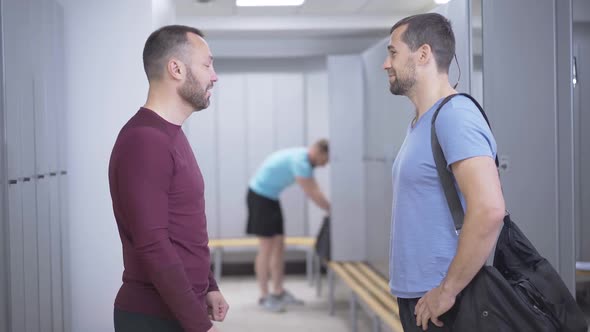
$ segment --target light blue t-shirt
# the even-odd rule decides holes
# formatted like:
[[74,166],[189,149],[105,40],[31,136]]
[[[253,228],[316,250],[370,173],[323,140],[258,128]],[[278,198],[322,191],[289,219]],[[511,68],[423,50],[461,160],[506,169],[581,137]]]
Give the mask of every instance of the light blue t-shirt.
[[[422,116],[414,127],[409,126],[405,140],[393,164],[392,171],[393,192],[390,264],[390,288],[393,295],[402,298],[420,298],[428,291],[438,286],[446,275],[449,266],[456,253],[458,237],[437,172],[431,148],[431,122],[433,114],[442,100],[439,100],[429,111]],[[496,142],[485,120],[473,102],[464,96],[457,96],[447,103],[440,111],[436,121],[437,136],[449,166],[455,162],[478,156],[496,157]],[[464,197],[460,194],[461,200],[464,206]]]
[[280,194],[285,188],[294,183],[296,177],[309,178],[313,176],[313,168],[308,158],[308,149],[304,147],[281,150],[270,155],[263,163],[249,183],[250,189],[260,195],[274,200],[278,200]]

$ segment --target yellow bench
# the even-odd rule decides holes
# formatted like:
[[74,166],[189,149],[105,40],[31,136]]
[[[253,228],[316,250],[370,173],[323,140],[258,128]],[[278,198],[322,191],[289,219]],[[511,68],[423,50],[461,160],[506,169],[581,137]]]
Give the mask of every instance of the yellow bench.
[[[260,243],[257,237],[247,237],[245,238],[234,238],[212,239],[209,240],[209,246],[214,258],[214,274],[217,281],[221,280],[223,252],[226,248],[247,249],[256,249]],[[306,272],[309,283],[312,284],[317,277],[319,283],[319,266],[314,276],[314,261],[316,266],[319,265],[319,261],[316,257],[315,252],[315,243],[316,239],[313,237],[285,237],[285,247],[289,249],[301,250],[306,252]]]
[[352,331],[357,331],[357,304],[360,303],[373,320],[373,332],[380,332],[382,326],[386,326],[390,331],[399,332],[404,332],[399,317],[399,311],[397,300],[390,292],[388,284],[385,278],[384,278],[363,262],[329,262],[328,267],[330,314],[334,315],[334,277],[337,276],[351,289],[350,306],[350,319],[352,327]]

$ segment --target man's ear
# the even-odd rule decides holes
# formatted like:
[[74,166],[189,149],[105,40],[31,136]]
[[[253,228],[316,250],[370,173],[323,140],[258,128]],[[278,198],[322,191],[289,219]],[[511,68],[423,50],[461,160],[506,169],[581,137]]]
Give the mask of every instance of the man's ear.
[[433,55],[431,47],[427,44],[424,44],[418,48],[418,57],[417,62],[422,65],[426,64],[432,59]]
[[185,67],[183,63],[177,59],[173,58],[168,61],[167,68],[168,74],[173,78],[177,80],[182,80],[184,77],[185,71]]

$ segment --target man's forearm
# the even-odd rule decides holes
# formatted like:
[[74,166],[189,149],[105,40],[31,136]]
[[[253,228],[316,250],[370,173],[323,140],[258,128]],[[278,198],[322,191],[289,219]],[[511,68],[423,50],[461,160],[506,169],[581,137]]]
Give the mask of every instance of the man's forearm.
[[442,290],[453,296],[458,295],[468,284],[482,267],[489,256],[497,239],[502,223],[504,215],[504,211],[492,209],[478,213],[466,213],[463,227],[460,234],[457,252],[448,270],[447,275],[441,284]]
[[310,198],[321,208],[326,211],[330,211],[330,205],[328,201],[323,194],[319,189],[315,190],[310,193]]

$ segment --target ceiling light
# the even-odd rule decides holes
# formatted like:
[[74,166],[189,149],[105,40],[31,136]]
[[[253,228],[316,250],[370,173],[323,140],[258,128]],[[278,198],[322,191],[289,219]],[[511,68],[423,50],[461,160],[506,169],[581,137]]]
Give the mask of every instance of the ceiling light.
[[433,1],[437,4],[445,4],[449,2],[451,0],[435,0]]
[[299,6],[303,4],[305,0],[236,0],[236,5],[243,7],[266,6]]

